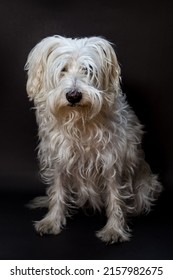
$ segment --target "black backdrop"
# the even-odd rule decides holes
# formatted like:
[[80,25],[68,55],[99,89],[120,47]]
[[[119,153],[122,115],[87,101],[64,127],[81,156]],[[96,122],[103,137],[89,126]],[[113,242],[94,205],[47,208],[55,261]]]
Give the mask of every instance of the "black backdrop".
[[[34,1],[12,0],[0,0],[0,61],[1,65],[0,76],[1,103],[0,116],[0,253],[0,259],[158,259],[168,259],[173,257],[173,218],[172,207],[173,185],[173,109],[172,75],[173,59],[173,5],[171,0],[131,1],[104,1],[100,0],[92,1],[50,1],[38,0]],[[143,144],[147,159],[155,173],[159,173],[165,190],[153,212],[147,216],[134,220],[132,226],[134,230],[131,242],[107,246],[96,239],[94,232],[104,225],[106,219],[101,215],[85,216],[81,211],[68,222],[67,228],[57,237],[51,236],[39,237],[35,232],[32,226],[32,221],[42,218],[43,211],[29,211],[24,205],[31,198],[44,192],[44,186],[40,181],[38,174],[38,166],[36,157],[37,133],[34,111],[30,108],[34,105],[28,102],[25,88],[26,80],[26,74],[23,69],[29,52],[34,45],[43,38],[55,34],[72,37],[80,37],[96,35],[103,36],[115,44],[115,48],[122,70],[122,86],[127,95],[129,101],[141,121],[145,126],[146,132]]]

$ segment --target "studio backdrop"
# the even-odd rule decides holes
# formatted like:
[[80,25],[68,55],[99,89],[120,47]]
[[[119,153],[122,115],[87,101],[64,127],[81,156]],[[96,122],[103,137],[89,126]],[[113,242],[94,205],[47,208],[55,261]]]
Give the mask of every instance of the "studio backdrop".
[[[0,137],[0,222],[0,259],[120,259],[167,259],[173,257],[173,243],[172,239],[173,229],[172,197],[173,193],[173,109],[172,71],[173,59],[173,2],[168,0],[162,1],[152,0],[148,2],[144,1],[85,1],[44,1],[0,0],[0,53],[1,71],[0,78],[1,82]],[[165,190],[152,213],[144,217],[132,221],[133,237],[131,242],[107,246],[97,239],[94,232],[105,224],[105,215],[93,214],[87,216],[81,211],[69,220],[67,228],[58,236],[46,236],[41,238],[33,229],[33,220],[39,220],[45,214],[42,210],[32,211],[26,208],[25,204],[32,198],[45,192],[45,186],[40,180],[37,156],[38,137],[35,117],[34,104],[28,100],[26,89],[27,74],[24,69],[28,54],[33,47],[44,38],[55,34],[73,38],[100,36],[112,42],[121,68],[121,86],[127,97],[128,101],[144,126],[145,133],[142,145],[148,162],[153,172],[158,174]]]

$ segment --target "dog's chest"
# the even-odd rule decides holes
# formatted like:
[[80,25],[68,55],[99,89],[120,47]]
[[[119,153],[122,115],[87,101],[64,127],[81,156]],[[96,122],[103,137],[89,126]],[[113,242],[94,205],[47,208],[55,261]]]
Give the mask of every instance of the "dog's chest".
[[59,168],[63,168],[65,173],[75,175],[85,178],[93,177],[93,175],[95,175],[100,172],[100,168],[101,168],[104,151],[102,147],[97,142],[97,144],[93,141],[87,141],[83,142],[79,141],[64,141],[58,151],[58,158],[59,158],[58,162],[59,162],[61,167]]
[[[113,166],[116,160],[116,153],[114,153],[112,135],[109,130],[102,127],[94,126],[90,127],[83,132],[82,130],[74,130],[67,134],[63,133],[59,135],[56,147],[56,155],[57,163],[59,171],[64,173],[67,175],[69,174],[75,177],[81,178],[81,180],[99,180],[103,174],[104,178]],[[75,132],[79,132],[78,134]]]
[[83,168],[83,172],[86,170],[88,173],[88,169],[92,170],[96,169],[98,164],[101,164],[101,159],[102,155],[100,149],[101,149],[98,145],[94,145],[94,143],[89,142],[89,143],[74,145],[69,155],[69,159],[73,159],[74,160],[73,165],[74,169],[76,167],[80,169]]

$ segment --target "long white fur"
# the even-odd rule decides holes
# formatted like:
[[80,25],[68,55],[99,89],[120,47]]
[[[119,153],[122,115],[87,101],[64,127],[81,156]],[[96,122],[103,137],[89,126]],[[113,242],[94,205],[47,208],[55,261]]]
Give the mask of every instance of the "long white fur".
[[[27,91],[30,100],[34,100],[40,140],[38,155],[42,177],[49,186],[47,190],[47,196],[37,198],[32,202],[32,207],[48,207],[48,212],[42,220],[34,223],[36,230],[41,234],[47,233],[58,234],[66,223],[66,218],[73,207],[85,207],[89,205],[96,210],[106,209],[107,225],[96,234],[101,240],[111,243],[128,240],[130,236],[127,220],[128,215],[137,215],[144,212],[149,212],[152,205],[163,188],[157,180],[157,176],[152,174],[149,166],[145,161],[143,152],[141,148],[141,142],[143,133],[141,124],[133,111],[127,103],[126,99],[120,88],[120,69],[116,55],[111,44],[105,39],[98,37],[76,39],[66,38],[59,36],[53,36],[44,39],[36,45],[29,55],[25,68],[28,72]],[[71,91],[77,91],[82,93],[82,100],[72,107],[65,95]]]

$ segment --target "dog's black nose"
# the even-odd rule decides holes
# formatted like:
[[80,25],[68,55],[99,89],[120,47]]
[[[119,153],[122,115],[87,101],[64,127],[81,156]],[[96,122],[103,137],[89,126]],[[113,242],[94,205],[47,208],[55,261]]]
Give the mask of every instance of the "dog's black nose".
[[72,104],[79,103],[82,98],[82,93],[78,91],[70,91],[72,92],[68,92],[66,95],[67,100]]

